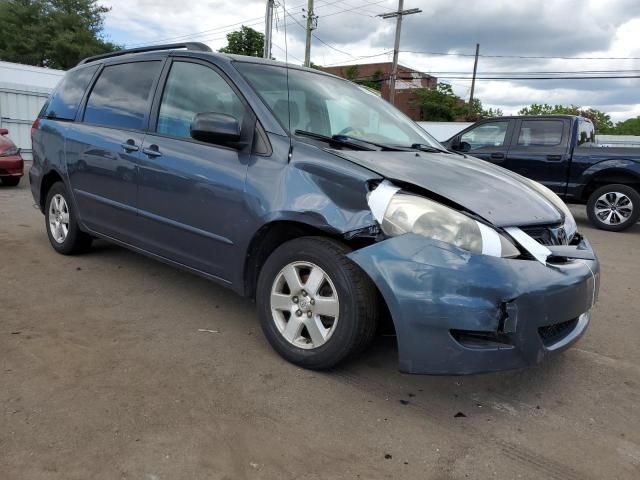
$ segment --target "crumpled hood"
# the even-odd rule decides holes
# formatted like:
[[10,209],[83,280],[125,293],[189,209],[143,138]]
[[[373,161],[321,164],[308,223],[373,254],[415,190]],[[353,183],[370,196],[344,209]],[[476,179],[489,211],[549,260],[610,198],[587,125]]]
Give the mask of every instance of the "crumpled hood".
[[416,185],[452,201],[499,227],[561,223],[564,219],[562,214],[549,200],[530,186],[529,180],[508,170],[473,157],[441,153],[417,152],[356,151],[332,150],[332,153],[364,167],[392,181],[396,180]]

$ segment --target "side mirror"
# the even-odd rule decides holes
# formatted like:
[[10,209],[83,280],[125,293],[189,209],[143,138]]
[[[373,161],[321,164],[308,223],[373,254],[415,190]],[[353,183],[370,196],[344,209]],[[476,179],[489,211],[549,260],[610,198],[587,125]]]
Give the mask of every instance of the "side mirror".
[[196,115],[190,126],[190,133],[192,138],[204,142],[218,144],[226,144],[240,141],[240,125],[237,119],[227,114],[208,112],[203,112]]
[[10,132],[8,130],[4,128],[0,128],[0,136],[6,135]]
[[460,137],[458,136],[454,137],[448,142],[450,150],[454,150],[456,151],[460,149]]
[[471,146],[469,143],[465,142],[461,142],[460,141],[458,150],[464,152],[468,152],[471,150]]

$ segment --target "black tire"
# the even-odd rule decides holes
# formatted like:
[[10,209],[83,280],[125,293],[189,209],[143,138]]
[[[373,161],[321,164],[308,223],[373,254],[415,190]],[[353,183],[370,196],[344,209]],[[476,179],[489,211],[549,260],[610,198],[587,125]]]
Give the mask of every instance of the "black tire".
[[17,186],[19,184],[21,177],[6,177],[1,179],[2,184],[6,186],[13,187]]
[[[90,248],[92,241],[92,237],[84,232],[80,230],[77,220],[77,216],[65,185],[61,182],[56,182],[49,190],[47,194],[45,206],[45,226],[49,240],[53,248],[59,253],[65,255],[70,255],[85,252]],[[60,242],[55,239],[52,232],[50,221],[51,203],[56,195],[62,196],[67,206],[69,218],[68,227],[68,232],[64,241]]]
[[[259,275],[256,300],[262,328],[269,342],[280,355],[293,364],[310,369],[328,369],[361,352],[372,340],[376,331],[380,311],[379,298],[375,286],[366,274],[354,263],[345,256],[351,250],[337,241],[321,237],[303,237],[286,242],[274,251],[265,263]],[[271,296],[272,288],[284,267],[294,262],[309,262],[318,266],[326,273],[334,287],[339,301],[338,320],[333,331],[324,344],[310,349],[300,348],[287,340],[279,330],[271,310]]]
[[[612,231],[622,231],[636,224],[640,216],[640,194],[633,188],[629,186],[621,184],[610,184],[599,188],[592,193],[588,200],[587,207],[588,218],[595,227],[603,230]],[[598,200],[604,195],[618,193],[622,194],[628,198],[630,202],[632,210],[631,215],[623,221],[618,223],[608,223],[599,218],[596,212],[596,207]],[[619,214],[616,218],[622,218]]]

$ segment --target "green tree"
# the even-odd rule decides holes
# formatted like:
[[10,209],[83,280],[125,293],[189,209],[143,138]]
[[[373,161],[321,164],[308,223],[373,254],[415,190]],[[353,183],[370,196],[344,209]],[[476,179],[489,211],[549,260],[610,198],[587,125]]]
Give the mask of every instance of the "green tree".
[[611,133],[615,134],[624,135],[640,135],[640,116],[635,118],[631,118],[621,122],[618,122]]
[[502,116],[502,111],[499,109],[484,109],[480,100],[476,99],[470,104],[454,94],[452,87],[446,83],[438,83],[435,89],[417,89],[416,93],[421,110],[421,119],[427,121],[458,121],[462,120],[473,121],[488,117]]
[[73,67],[83,58],[116,50],[120,47],[106,40],[103,35],[104,16],[110,9],[98,4],[96,0],[0,0],[0,59],[8,61],[53,68],[67,69]]
[[264,52],[264,34],[243,25],[240,30],[232,32],[226,35],[228,45],[218,50],[223,53],[243,55],[247,56],[262,57]]
[[591,108],[586,108],[574,105],[567,106],[563,105],[533,104],[518,111],[518,115],[579,115],[589,119],[593,122],[595,128],[597,133],[613,133],[613,124],[609,115],[599,110]]

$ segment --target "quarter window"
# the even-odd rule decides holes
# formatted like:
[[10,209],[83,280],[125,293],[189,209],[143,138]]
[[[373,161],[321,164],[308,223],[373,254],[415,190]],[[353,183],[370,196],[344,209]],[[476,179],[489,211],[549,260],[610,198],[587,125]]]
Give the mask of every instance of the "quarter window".
[[149,61],[114,65],[105,67],[97,81],[89,97],[84,116],[85,122],[128,129],[142,129],[144,125],[144,120],[150,106],[153,84],[160,71],[161,61]]
[[580,120],[578,124],[578,132],[577,145],[580,146],[586,144],[595,144],[595,134],[593,124],[589,121]]
[[98,67],[96,65],[69,71],[65,76],[56,89],[46,106],[43,115],[48,118],[68,120],[74,120],[80,103],[85,91]]
[[169,73],[161,102],[156,132],[163,134],[180,137],[190,137],[190,126],[196,114],[205,112],[222,113],[235,117],[241,125],[245,112],[244,105],[238,96],[224,79],[216,72],[210,68],[196,63],[174,62]]
[[518,140],[518,145],[523,146],[556,146],[560,144],[562,140],[562,135],[564,123],[560,120],[523,120],[520,129]]
[[487,147],[502,147],[505,142],[506,133],[508,128],[508,122],[504,121],[494,122],[485,123],[465,133],[461,137],[461,142],[465,142],[471,146],[470,151],[472,151]]

